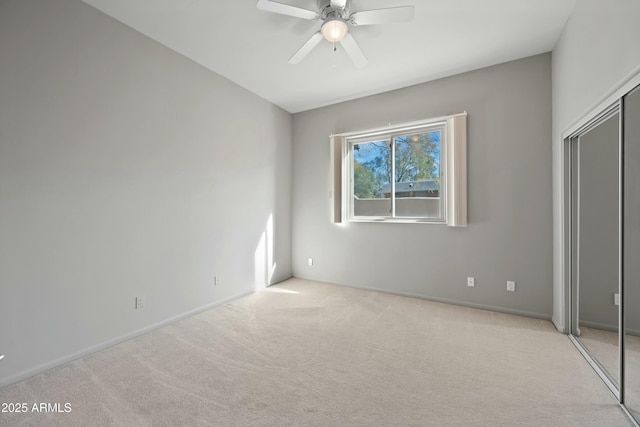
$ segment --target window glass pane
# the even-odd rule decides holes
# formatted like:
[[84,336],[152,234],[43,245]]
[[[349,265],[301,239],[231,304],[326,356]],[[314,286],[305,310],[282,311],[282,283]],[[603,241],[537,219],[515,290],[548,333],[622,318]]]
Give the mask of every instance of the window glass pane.
[[[424,132],[404,135],[395,137],[395,207],[396,217],[403,217],[440,218],[442,215],[440,167],[441,129]],[[383,187],[383,193],[390,192],[390,186]]]
[[[332,138],[343,138],[346,142],[342,146],[341,157],[335,160],[335,167],[341,167],[337,173],[347,170],[340,180],[342,185],[333,194],[341,208],[340,214],[348,221],[364,221],[440,223],[458,227],[466,225],[467,192],[466,187],[466,113],[450,116],[333,136]],[[450,153],[452,158],[446,159]]]
[[353,216],[380,217],[389,217],[391,213],[391,203],[390,194],[383,194],[382,189],[389,186],[391,173],[391,152],[389,140],[380,140],[353,144],[353,211]]

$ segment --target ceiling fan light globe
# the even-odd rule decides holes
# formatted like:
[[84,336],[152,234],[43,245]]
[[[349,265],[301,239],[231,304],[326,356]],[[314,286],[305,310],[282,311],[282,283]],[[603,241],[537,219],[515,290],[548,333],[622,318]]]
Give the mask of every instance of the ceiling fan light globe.
[[343,20],[337,18],[335,19],[328,20],[321,26],[321,32],[324,38],[328,41],[334,43],[338,42],[344,38],[348,31],[347,23]]

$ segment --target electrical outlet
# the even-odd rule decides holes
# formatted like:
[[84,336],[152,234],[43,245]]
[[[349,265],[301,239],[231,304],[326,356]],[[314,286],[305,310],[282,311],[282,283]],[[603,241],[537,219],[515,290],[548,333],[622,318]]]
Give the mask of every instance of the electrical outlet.
[[143,309],[145,306],[145,298],[143,297],[136,297],[135,302],[135,308],[138,309]]
[[219,276],[214,276],[214,286],[216,286],[220,285],[220,280]]
[[475,281],[474,277],[467,277],[467,286],[470,287],[474,287],[475,285]]
[[619,306],[620,304],[620,300],[619,295],[620,294],[616,293],[614,295],[614,305]]
[[507,281],[507,291],[510,291],[515,292],[515,281]]
[[308,258],[308,266],[313,266],[313,260],[312,258]]

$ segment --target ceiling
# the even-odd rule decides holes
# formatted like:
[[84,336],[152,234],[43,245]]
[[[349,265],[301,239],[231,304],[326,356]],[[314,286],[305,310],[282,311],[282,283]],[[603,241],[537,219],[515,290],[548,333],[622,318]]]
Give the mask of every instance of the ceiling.
[[[351,11],[367,10],[414,4],[416,17],[409,23],[351,27],[350,31],[370,62],[364,68],[356,68],[339,45],[334,53],[333,45],[324,40],[299,64],[291,65],[287,61],[321,25],[321,21],[310,21],[258,10],[255,0],[83,0],[87,3],[140,32],[288,111],[294,113],[412,85],[552,50],[578,0],[352,0]],[[277,0],[304,9],[317,10],[316,0]]]

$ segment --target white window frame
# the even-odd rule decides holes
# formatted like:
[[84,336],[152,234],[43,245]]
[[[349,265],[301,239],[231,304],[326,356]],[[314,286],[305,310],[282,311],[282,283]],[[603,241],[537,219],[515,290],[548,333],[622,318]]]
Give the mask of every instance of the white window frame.
[[[331,135],[331,161],[332,171],[330,175],[331,186],[330,191],[330,198],[332,202],[332,222],[337,223],[376,222],[393,223],[426,223],[445,224],[458,227],[467,225],[466,176],[466,111],[464,113],[362,131]],[[436,218],[432,217],[394,217],[395,182],[391,181],[391,192],[392,214],[385,216],[354,216],[353,180],[353,144],[380,139],[389,139],[410,133],[428,132],[433,130],[441,130],[440,153],[440,187],[439,191],[441,216]],[[390,151],[392,156],[391,162],[395,163],[395,149]]]
[[[346,137],[344,146],[346,151],[345,155],[347,160],[347,177],[344,181],[346,186],[344,190],[347,195],[347,220],[351,222],[377,222],[382,221],[405,222],[428,222],[441,223],[446,221],[446,192],[441,190],[445,188],[446,173],[446,147],[444,143],[446,136],[446,122],[437,121],[396,128],[387,131],[353,135]],[[439,177],[441,181],[439,196],[440,215],[436,217],[417,216],[411,217],[398,217],[396,211],[396,184],[395,179],[396,157],[396,139],[401,136],[432,132],[441,131],[440,140]],[[354,146],[368,142],[372,142],[376,140],[391,144],[390,156],[391,168],[390,193],[390,211],[389,215],[374,216],[356,215],[355,210],[354,183]]]

